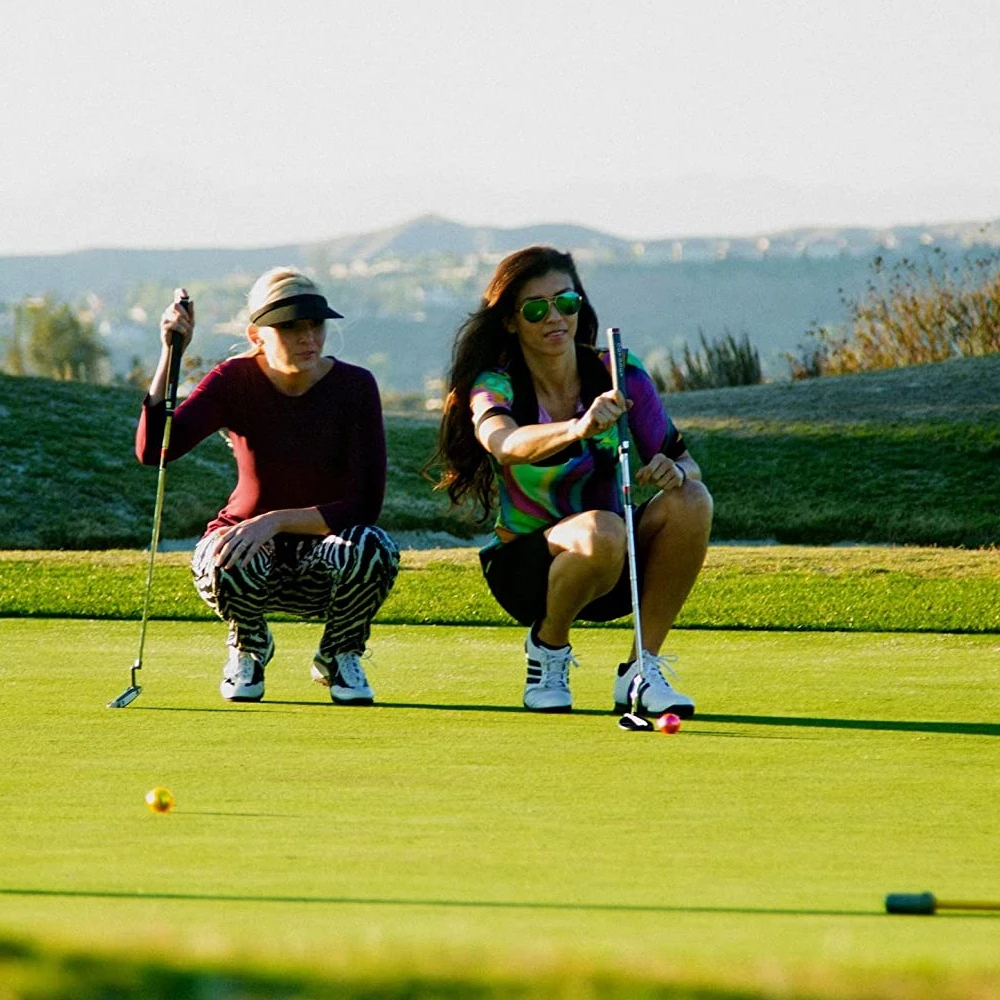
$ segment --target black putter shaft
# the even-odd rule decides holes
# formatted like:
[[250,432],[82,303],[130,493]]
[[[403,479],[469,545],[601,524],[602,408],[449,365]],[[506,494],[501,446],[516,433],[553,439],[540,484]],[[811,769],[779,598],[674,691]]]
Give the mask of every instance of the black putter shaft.
[[[176,405],[182,356],[182,335],[175,332],[171,337],[168,352],[168,373],[165,397],[165,420],[160,453],[153,521],[137,655],[131,667],[130,686],[120,695],[108,704],[108,708],[125,708],[141,693],[141,687],[137,682],[137,672],[141,669],[149,611],[155,556],[158,546],[161,524],[166,473],[166,458],[169,447],[174,412]],[[190,311],[191,299],[185,295],[177,301],[186,311]]]
[[[620,720],[619,726],[632,730],[652,729],[652,725],[638,714],[639,698],[643,675],[642,652],[643,648],[634,524],[634,508],[631,486],[630,453],[630,436],[627,412],[620,416],[617,423],[619,443],[618,451],[620,480],[622,492],[625,518],[628,561],[636,653],[638,672],[630,688],[630,712]],[[613,389],[626,397],[625,356],[619,329],[611,326],[607,331],[608,344],[611,357],[611,372]]]
[[1000,911],[1000,902],[947,900],[938,899],[931,891],[922,893],[898,893],[886,895],[885,908],[889,914],[931,915],[940,910]]

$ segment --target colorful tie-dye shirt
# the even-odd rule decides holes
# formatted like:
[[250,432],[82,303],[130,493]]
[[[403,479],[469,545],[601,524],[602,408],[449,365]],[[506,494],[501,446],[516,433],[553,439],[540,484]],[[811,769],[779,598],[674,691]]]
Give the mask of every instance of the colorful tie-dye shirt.
[[[499,542],[546,527],[570,515],[595,508],[623,513],[622,497],[617,482],[617,424],[597,436],[574,444],[540,463],[503,465],[490,456],[498,488],[499,511],[495,524]],[[664,408],[654,384],[640,361],[629,352],[626,361],[626,396],[634,402],[628,417],[633,449],[644,464],[658,451],[676,460],[687,448]],[[471,417],[476,427],[489,416],[512,413],[514,396],[511,377],[505,368],[484,371],[475,379],[470,394]],[[599,350],[597,354],[608,371],[610,356],[608,350]],[[538,423],[551,422],[547,414],[539,406]]]

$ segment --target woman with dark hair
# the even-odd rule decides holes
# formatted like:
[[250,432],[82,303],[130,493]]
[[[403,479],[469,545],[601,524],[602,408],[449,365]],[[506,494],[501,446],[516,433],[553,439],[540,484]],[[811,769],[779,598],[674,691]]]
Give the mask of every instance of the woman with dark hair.
[[440,481],[454,505],[470,499],[486,518],[499,500],[493,540],[479,553],[486,582],[500,605],[529,630],[525,642],[527,676],[522,703],[529,711],[570,712],[569,666],[575,663],[569,633],[574,620],[607,621],[630,614],[631,605],[622,499],[617,483],[617,418],[627,410],[632,437],[643,463],[634,482],[656,486],[658,492],[636,510],[636,541],[644,645],[618,666],[613,689],[616,711],[629,710],[631,684],[640,672],[639,709],[652,715],[670,711],[687,718],[695,712],[693,700],[673,688],[662,673],[673,659],[658,653],[704,562],[711,524],[712,500],[696,464],[663,407],[653,383],[640,362],[629,353],[626,363],[626,398],[612,389],[609,352],[596,348],[598,322],[570,254],[537,245],[510,254],[498,266],[479,307],[459,329],[455,341],[437,457],[444,471]]
[[[247,351],[216,366],[178,407],[173,418],[167,460],[179,458],[211,434],[226,428],[236,461],[238,481],[226,505],[208,525],[193,555],[194,583],[202,599],[227,623],[229,652],[219,690],[231,702],[257,702],[264,696],[264,673],[276,647],[265,616],[275,611],[323,620],[324,628],[310,668],[313,679],[329,688],[332,702],[343,705],[371,705],[375,699],[361,662],[375,614],[394,584],[400,557],[394,540],[377,525],[386,486],[386,447],[379,391],[372,373],[324,353],[326,320],[340,317],[308,276],[294,268],[279,267],[262,274],[248,295]],[[144,464],[156,464],[163,435],[169,343],[176,334],[184,351],[194,332],[194,310],[181,289],[160,320],[161,358],[142,408],[135,453]]]

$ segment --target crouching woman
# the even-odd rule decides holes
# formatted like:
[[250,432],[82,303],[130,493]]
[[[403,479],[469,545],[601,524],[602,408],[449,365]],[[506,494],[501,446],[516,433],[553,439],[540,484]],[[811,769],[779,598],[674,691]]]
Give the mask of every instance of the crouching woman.
[[[249,293],[248,351],[218,364],[175,410],[166,461],[180,458],[210,434],[226,429],[237,464],[237,483],[226,505],[210,523],[195,550],[192,564],[197,592],[228,626],[228,654],[219,691],[227,701],[260,701],[265,691],[265,670],[276,649],[266,615],[280,611],[323,621],[323,631],[310,668],[313,679],[328,686],[334,704],[371,705],[375,698],[362,664],[374,616],[391,589],[398,573],[399,552],[392,538],[377,525],[387,481],[385,436],[378,388],[371,372],[324,353],[326,319],[340,318],[308,276],[292,268],[277,268],[262,274]],[[158,464],[164,427],[169,344],[176,333],[184,350],[190,344],[195,324],[194,308],[182,290],[163,314],[160,327],[162,346],[159,364],[145,399],[136,438],[136,454],[143,464]]]

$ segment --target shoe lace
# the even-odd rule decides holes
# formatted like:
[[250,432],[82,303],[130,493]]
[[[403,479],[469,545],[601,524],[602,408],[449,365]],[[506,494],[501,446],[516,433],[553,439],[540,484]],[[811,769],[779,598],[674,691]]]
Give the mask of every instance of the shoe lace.
[[361,656],[357,653],[338,654],[336,658],[340,675],[347,686],[353,688],[362,687],[368,682],[361,661]]
[[540,686],[548,688],[569,689],[569,670],[571,665],[579,667],[579,663],[573,654],[571,647],[567,646],[562,649],[553,651],[545,648],[541,663],[541,673]]
[[653,687],[672,687],[663,675],[664,670],[675,680],[679,680],[677,672],[673,668],[672,664],[676,663],[679,659],[676,654],[655,654],[643,649],[642,656],[642,664],[641,673],[647,684]]
[[236,683],[252,683],[259,660],[254,654],[244,651],[240,651],[238,655],[238,660],[234,678]]

